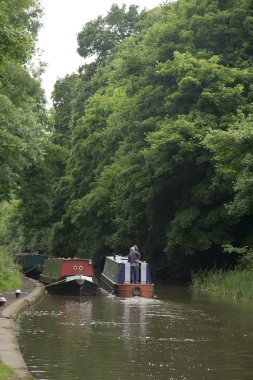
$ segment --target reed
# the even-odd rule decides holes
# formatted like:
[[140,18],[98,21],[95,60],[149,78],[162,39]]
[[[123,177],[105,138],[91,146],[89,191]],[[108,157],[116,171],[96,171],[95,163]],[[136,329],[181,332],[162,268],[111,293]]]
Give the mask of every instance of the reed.
[[192,273],[192,287],[196,289],[205,290],[219,294],[231,294],[234,298],[243,299],[253,299],[253,270],[240,270],[239,269],[232,271],[233,270],[227,271],[222,270],[204,271],[206,270],[196,273]]
[[20,287],[22,275],[21,274],[20,267],[14,261],[14,257],[8,251],[5,246],[0,246],[0,291],[11,290],[15,289]]

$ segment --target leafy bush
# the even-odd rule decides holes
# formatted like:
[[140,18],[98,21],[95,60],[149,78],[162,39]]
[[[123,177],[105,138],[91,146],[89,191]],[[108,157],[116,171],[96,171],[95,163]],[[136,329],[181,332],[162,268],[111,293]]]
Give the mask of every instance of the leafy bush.
[[7,248],[1,245],[0,250],[0,291],[7,290],[16,289],[14,288],[20,287],[21,281],[21,274],[20,267],[14,261],[14,256],[9,253]]

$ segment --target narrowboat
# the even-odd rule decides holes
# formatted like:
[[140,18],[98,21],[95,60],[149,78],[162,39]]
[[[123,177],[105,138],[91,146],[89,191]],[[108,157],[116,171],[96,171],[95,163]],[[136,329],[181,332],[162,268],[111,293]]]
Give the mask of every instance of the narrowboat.
[[15,255],[15,260],[21,267],[23,273],[28,277],[34,278],[35,279],[39,279],[39,277],[42,272],[46,258],[48,258],[44,255],[40,254],[36,252],[34,253],[29,253],[25,252],[23,253],[19,253]]
[[88,259],[74,258],[47,258],[42,274],[40,276],[40,280],[49,291],[60,294],[78,296],[88,296],[97,294],[98,286],[98,282],[94,274],[94,268],[92,260]]
[[128,257],[118,256],[120,255],[115,255],[106,257],[105,262],[104,268],[100,278],[102,288],[103,288],[112,294],[114,294],[120,297],[134,297],[136,296],[146,298],[152,298],[154,293],[154,286],[152,282],[149,263],[143,262],[139,263],[140,277],[139,283],[131,283],[131,271],[130,264],[128,261]]

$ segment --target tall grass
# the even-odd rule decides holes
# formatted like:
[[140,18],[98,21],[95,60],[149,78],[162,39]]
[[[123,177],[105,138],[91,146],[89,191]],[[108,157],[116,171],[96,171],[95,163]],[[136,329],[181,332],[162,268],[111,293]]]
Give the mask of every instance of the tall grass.
[[210,271],[203,271],[196,273],[192,273],[192,287],[196,289],[206,290],[218,294],[231,294],[234,298],[247,299],[253,299],[253,269],[243,270],[238,269],[233,271],[216,270]]
[[8,250],[5,246],[0,246],[0,291],[11,290],[15,289],[20,287],[22,275],[21,276],[20,267],[14,262],[14,258],[13,256]]

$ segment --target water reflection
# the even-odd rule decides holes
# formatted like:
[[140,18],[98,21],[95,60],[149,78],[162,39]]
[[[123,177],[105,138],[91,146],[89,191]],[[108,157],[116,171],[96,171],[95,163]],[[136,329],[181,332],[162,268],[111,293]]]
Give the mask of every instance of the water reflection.
[[126,345],[132,344],[134,340],[133,337],[138,337],[138,342],[141,343],[145,342],[147,337],[148,321],[148,316],[147,309],[155,305],[161,305],[163,302],[159,301],[135,297],[137,298],[119,299],[119,301],[122,307],[122,334],[120,337]]
[[193,293],[187,288],[163,287],[156,289],[157,298],[149,300],[140,298],[122,299],[101,291],[97,297],[81,298],[60,296],[49,294],[38,304],[23,313],[18,320],[17,335],[21,351],[29,368],[35,379],[46,380],[92,379],[124,380],[130,378],[164,380],[200,380],[205,379],[242,380],[251,379],[253,370],[252,351],[253,336],[252,303],[247,302],[237,303],[233,301],[216,299]]

